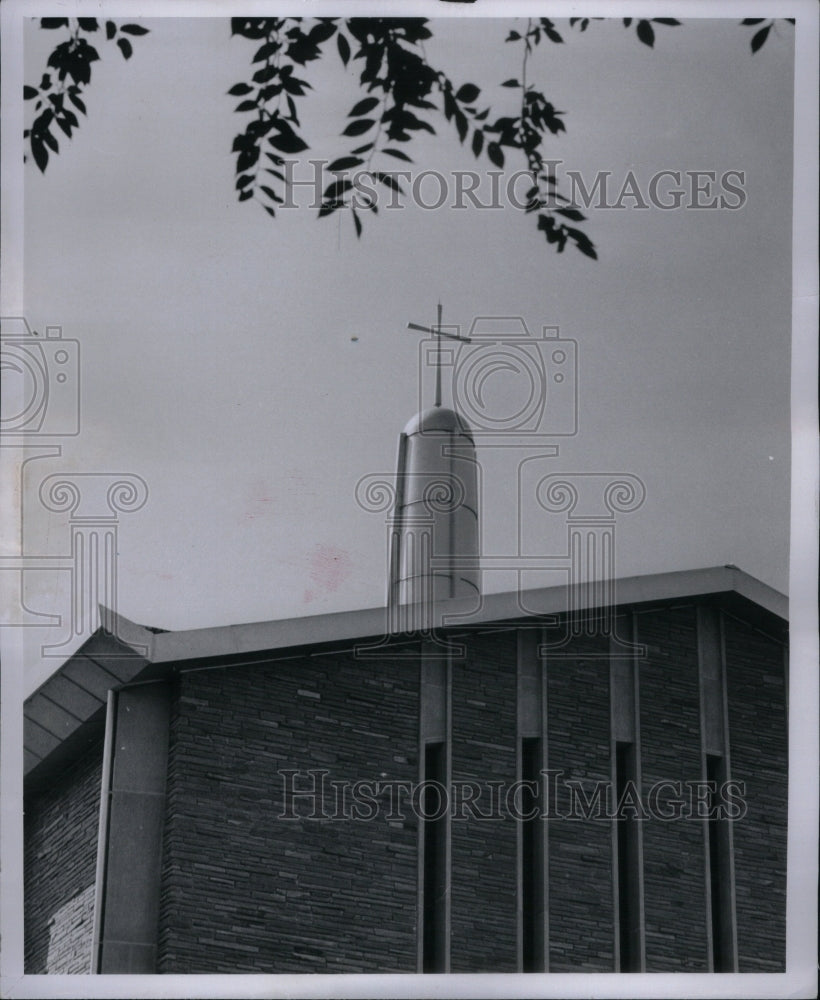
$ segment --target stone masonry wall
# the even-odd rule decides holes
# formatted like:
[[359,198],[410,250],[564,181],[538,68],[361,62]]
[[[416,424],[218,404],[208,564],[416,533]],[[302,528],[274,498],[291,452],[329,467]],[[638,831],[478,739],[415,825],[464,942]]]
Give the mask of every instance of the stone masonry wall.
[[[502,819],[486,820],[471,816],[452,819],[451,938],[451,967],[453,972],[516,972],[517,962],[516,822],[502,807]],[[490,813],[488,782],[499,781],[510,787],[516,778],[516,634],[511,631],[498,634],[471,636],[466,643],[467,658],[453,664],[452,701],[452,782],[475,781],[482,792],[476,806],[482,814]]]
[[[663,781],[687,783],[701,781],[701,746],[696,614],[695,606],[663,608],[637,615],[637,642],[647,646],[647,658],[639,665],[642,786],[645,799],[651,786]],[[667,821],[651,818],[643,822],[644,896],[646,956],[646,971],[708,971],[704,821],[690,817]],[[659,796],[659,807],[672,810],[672,794]]]
[[[328,781],[416,781],[418,765],[418,660],[358,659],[346,652],[183,674],[179,682],[171,730],[160,926],[160,972],[301,972],[416,971],[417,828],[411,816],[391,820],[387,797],[379,798],[377,808],[349,801],[338,820],[332,793],[323,804],[308,797],[293,800],[295,819],[281,818],[287,804],[282,769],[298,770],[293,786],[299,791],[313,787],[308,770],[326,770]],[[355,807],[362,813],[379,812],[372,820],[351,818]]]
[[59,973],[87,973],[91,971],[91,952],[103,741],[101,736],[92,742],[72,765],[55,777],[49,787],[28,798],[25,807],[25,969],[28,974]]
[[785,968],[786,841],[787,825],[787,728],[785,714],[785,682],[782,646],[724,614],[724,629],[727,665],[731,778],[745,783],[746,815],[733,823],[738,951],[739,972],[782,972]]

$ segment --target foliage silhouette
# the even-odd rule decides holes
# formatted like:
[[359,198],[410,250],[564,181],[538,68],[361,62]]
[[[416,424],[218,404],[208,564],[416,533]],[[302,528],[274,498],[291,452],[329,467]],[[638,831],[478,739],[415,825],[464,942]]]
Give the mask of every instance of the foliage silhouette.
[[[535,215],[538,229],[559,253],[570,243],[586,257],[598,258],[594,245],[577,224],[586,217],[561,194],[544,154],[546,138],[566,131],[564,116],[529,78],[531,56],[540,43],[564,44],[564,38],[549,18],[528,18],[525,29],[511,28],[504,42],[519,48],[520,72],[500,85],[521,92],[516,113],[495,117],[491,106],[481,101],[481,88],[470,81],[456,86],[444,70],[430,66],[423,43],[433,37],[432,21],[418,18],[282,18],[231,18],[230,34],[254,43],[249,79],[234,84],[227,94],[240,99],[234,111],[248,117],[233,143],[238,201],[256,200],[271,217],[290,193],[286,159],[310,149],[299,119],[299,103],[312,87],[299,73],[333,48],[344,67],[360,63],[358,85],[366,95],[351,108],[341,137],[356,140],[355,146],[329,164],[318,216],[327,217],[341,209],[350,210],[357,235],[362,233],[362,211],[378,212],[377,198],[362,198],[362,192],[382,184],[396,197],[406,194],[398,177],[388,169],[386,157],[412,164],[407,148],[419,131],[436,135],[434,121],[441,117],[454,128],[461,144],[468,142],[474,156],[502,170],[514,153],[522,159],[531,182],[525,196],[525,213]],[[84,116],[87,112],[82,95],[91,82],[92,64],[101,58],[95,43],[103,34],[97,18],[41,18],[40,29],[68,33],[50,53],[39,86],[24,86],[24,100],[33,102],[33,120],[24,133],[34,162],[42,173],[60,146],[51,127],[55,126],[70,139],[80,122],[70,105]],[[133,40],[150,32],[143,25],[105,21],[103,45],[113,41],[126,61],[133,55]],[[622,19],[623,28],[633,28],[640,43],[653,49],[657,26],[674,27],[681,24],[674,18]],[[740,24],[755,29],[749,45],[754,54],[765,44],[775,21],[745,18]],[[595,18],[572,18],[568,22],[570,30],[584,33]]]

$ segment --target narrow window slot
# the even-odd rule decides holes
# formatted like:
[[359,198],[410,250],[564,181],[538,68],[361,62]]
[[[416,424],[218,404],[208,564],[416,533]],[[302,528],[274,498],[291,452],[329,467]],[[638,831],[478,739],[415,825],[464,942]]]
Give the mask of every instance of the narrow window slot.
[[[424,787],[422,810],[424,821],[423,920],[423,956],[422,967],[424,972],[445,972],[446,867],[447,829],[446,796],[442,802],[442,793],[433,787]],[[446,789],[446,750],[444,742],[431,742],[426,744],[424,752],[424,776],[426,782],[436,782],[442,789]]]
[[[522,853],[521,877],[522,931],[522,971],[527,972],[545,971],[544,940],[544,874],[543,821],[536,815],[533,819],[522,819],[521,849]],[[541,779],[542,743],[541,738],[522,738],[521,743],[521,781],[533,782],[539,789]],[[525,816],[533,810],[539,810],[540,795],[524,787],[521,797],[521,813]]]
[[[623,816],[619,813],[615,822],[616,849],[618,866],[618,903],[620,972],[640,971],[640,914],[638,822],[628,807]],[[616,788],[617,804],[621,806],[630,783],[637,789],[637,766],[635,744],[630,742],[616,742]]]

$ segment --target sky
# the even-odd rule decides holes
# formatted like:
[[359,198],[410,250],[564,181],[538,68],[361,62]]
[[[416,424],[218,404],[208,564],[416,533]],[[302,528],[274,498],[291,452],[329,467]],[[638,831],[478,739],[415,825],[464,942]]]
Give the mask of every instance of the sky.
[[[148,501],[118,518],[116,610],[135,622],[175,630],[381,606],[386,592],[386,521],[356,502],[356,484],[367,475],[393,476],[399,434],[420,403],[419,336],[405,330],[408,320],[430,325],[440,299],[445,321],[467,333],[475,317],[520,317],[536,340],[546,325],[577,347],[577,434],[525,438],[520,447],[496,447],[477,436],[482,483],[482,552],[513,561],[519,531],[533,554],[560,554],[567,526],[562,514],[547,514],[516,487],[522,462],[539,473],[621,473],[640,479],[647,497],[640,509],[617,517],[617,575],[626,577],[732,563],[785,594],[789,569],[791,255],[794,46],[791,26],[780,21],[759,53],[750,53],[750,31],[733,20],[685,20],[683,27],[658,27],[653,50],[615,20],[591,24],[584,34],[555,19],[565,44],[542,43],[529,61],[528,76],[565,115],[566,132],[545,144],[566,193],[573,170],[590,186],[603,170],[616,197],[631,171],[644,195],[659,171],[700,171],[742,174],[740,208],[709,208],[591,207],[582,228],[599,248],[596,262],[569,248],[557,255],[520,209],[409,206],[367,217],[359,240],[348,215],[319,220],[306,204],[270,219],[255,202],[236,203],[231,142],[244,122],[227,90],[246,77],[255,43],[230,35],[227,19],[139,18],[151,33],[135,39],[130,61],[104,42],[86,98],[88,116],[42,175],[30,161],[24,169],[24,309],[32,329],[56,325],[79,346],[80,433],[58,439],[61,454],[29,462],[23,475],[23,549],[44,561],[70,551],[68,516],[45,511],[38,494],[48,475],[127,473],[145,481]],[[510,91],[498,85],[520,71],[520,49],[503,38],[524,19],[436,19],[425,52],[455,80],[481,86],[479,102],[509,109]],[[358,93],[353,63],[345,71],[333,47],[304,73],[315,87],[304,102],[303,131],[310,144],[294,173],[309,179],[308,159],[340,157],[356,142],[339,136]],[[61,624],[27,630],[31,690],[70,652],[70,578],[60,567],[25,574],[26,608],[61,616]],[[478,170],[483,196],[492,167],[460,144],[452,128],[436,116],[436,133],[409,146],[413,171],[437,170],[452,191],[455,171]],[[36,83],[58,35],[31,27],[26,34],[26,82]],[[488,386],[490,405],[512,407],[522,382],[502,372]],[[485,592],[510,589],[514,575],[484,569]],[[41,646],[64,642],[64,653],[41,656]],[[419,188],[429,206],[437,188]]]

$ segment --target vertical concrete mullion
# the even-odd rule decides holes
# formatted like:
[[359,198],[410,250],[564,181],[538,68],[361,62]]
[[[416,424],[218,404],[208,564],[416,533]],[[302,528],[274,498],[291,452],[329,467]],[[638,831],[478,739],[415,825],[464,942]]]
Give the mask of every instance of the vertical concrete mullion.
[[107,782],[108,792],[101,806],[101,855],[98,859],[98,923],[95,933],[98,972],[104,973],[152,973],[156,971],[162,837],[165,812],[165,792],[170,712],[170,684],[159,682],[121,688],[109,702],[113,707],[107,732],[109,778]]
[[448,647],[446,655],[445,680],[445,761],[446,789],[448,806],[445,821],[446,825],[445,842],[445,897],[444,972],[451,972],[452,889],[452,810],[450,806],[452,786],[452,772],[452,650]]
[[[610,636],[610,733],[611,787],[613,791],[613,806],[618,806],[617,774],[617,743],[629,743],[633,746],[635,778],[638,792],[642,795],[642,782],[640,740],[640,705],[637,663],[634,650],[624,666],[624,645],[614,628]],[[616,971],[622,971],[621,940],[620,860],[618,854],[619,837],[634,834],[634,848],[636,867],[636,881],[639,971],[645,971],[645,932],[643,874],[643,831],[640,819],[634,819],[634,831],[618,828],[619,819],[613,818],[611,828],[614,952]],[[637,645],[637,616],[631,611],[625,621],[628,634],[626,644]]]
[[[730,780],[730,768],[725,645],[722,613],[714,606],[701,603],[697,605],[697,636],[701,737],[701,781],[707,781],[707,757],[711,755],[723,759],[723,780]],[[733,837],[731,823],[726,829],[725,866],[728,883],[728,928],[730,942],[732,971],[736,971],[738,966]],[[709,840],[709,819],[705,818],[703,822],[706,871],[706,919],[709,971],[714,971],[715,929],[713,925],[713,908],[711,876],[713,862]]]
[[95,881],[94,918],[92,936],[91,973],[100,973],[102,927],[104,916],[104,906],[109,814],[111,784],[112,756],[115,736],[116,716],[116,691],[108,690],[102,766],[101,787]]
[[[540,755],[539,769],[543,771],[547,769],[546,714],[546,667],[544,658],[539,653],[539,648],[545,644],[544,629],[524,628],[517,630],[516,698],[517,702],[516,767],[516,782],[523,779],[523,742],[525,738],[539,739]],[[540,948],[544,972],[548,969],[549,959],[548,906],[548,850],[546,822],[539,820],[538,846],[541,880],[538,896],[540,911]],[[517,962],[519,971],[523,970],[524,948],[523,890],[524,876],[523,854],[524,850],[524,833],[522,821],[517,823],[516,845],[517,921]],[[541,794],[538,799],[543,810],[543,795],[547,793],[542,781]]]
[[[724,780],[731,780],[731,735],[729,725],[727,669],[724,616],[722,611],[717,611],[720,660],[720,680],[723,726],[725,771]],[[730,926],[733,971],[738,971],[738,953],[734,848],[733,825],[727,818],[727,862],[731,911]]]
[[[546,652],[547,645],[546,628],[542,627],[537,634],[539,646],[537,646],[541,692],[540,707],[541,711],[542,757],[541,764],[543,772],[549,770],[548,719],[548,668]],[[543,874],[542,888],[543,898],[543,941],[544,971],[548,973],[550,962],[549,889],[549,820],[544,820],[542,830]],[[544,783],[543,792],[546,797],[549,793],[549,789]],[[542,806],[547,809],[549,804],[545,801]]]
[[[428,743],[444,743],[445,788],[448,806],[445,818],[445,872],[443,928],[443,971],[450,972],[452,851],[451,846],[451,812],[449,800],[452,783],[452,742],[450,737],[452,722],[452,659],[450,651],[443,655],[441,645],[426,640],[421,643],[420,664],[419,732],[419,774],[420,784],[428,779],[425,765],[426,747]],[[418,846],[417,965],[419,973],[424,970],[424,924],[425,902],[424,892],[425,872],[425,821],[420,818]]]
[[[633,610],[630,614],[630,628],[631,640],[635,648],[632,664],[633,673],[636,776],[641,797],[644,793],[643,788],[641,742],[640,685],[640,674],[637,650],[639,646],[638,623],[637,615]],[[643,823],[638,820],[637,827],[639,931],[640,972],[646,972],[646,949],[644,885]]]

